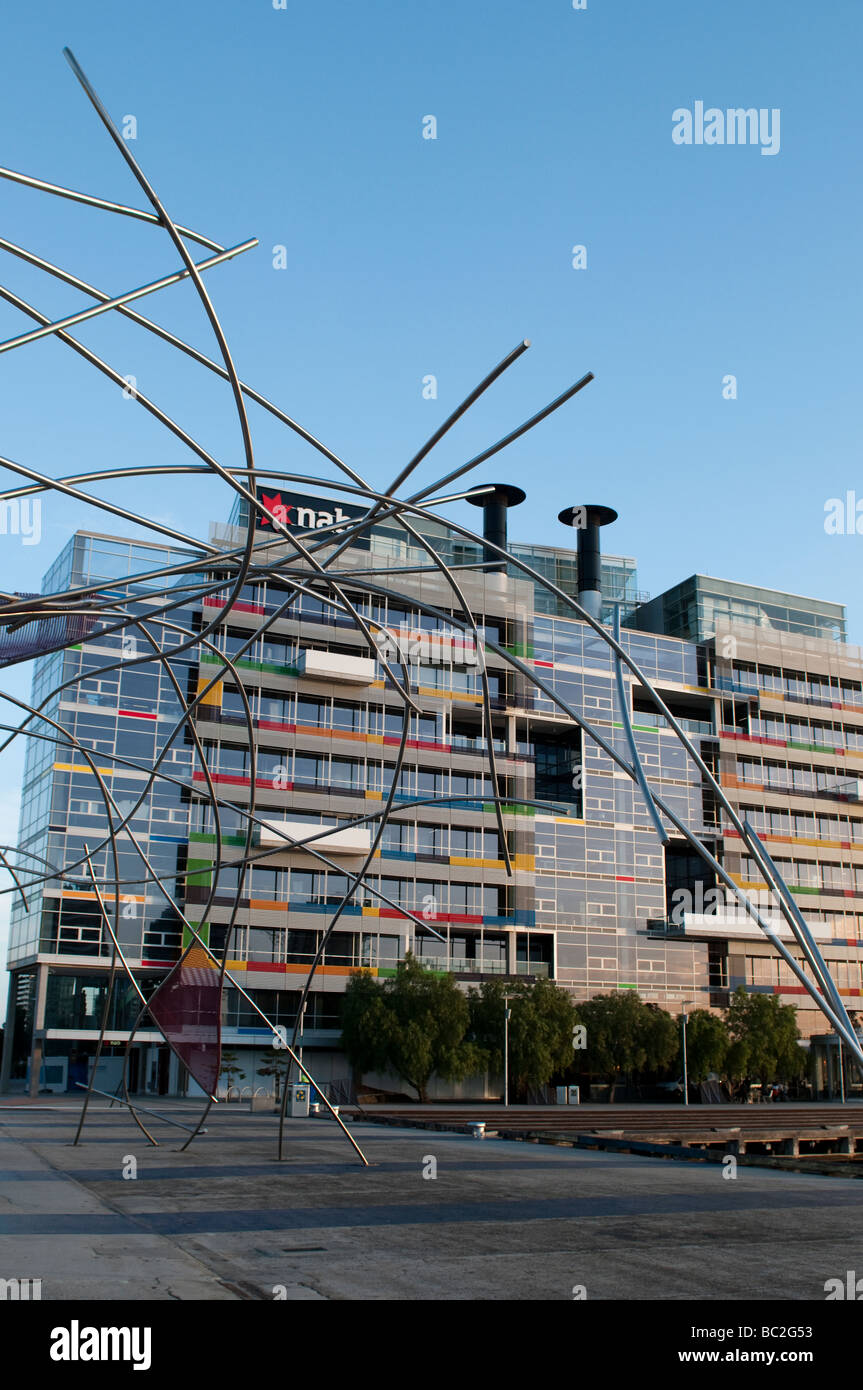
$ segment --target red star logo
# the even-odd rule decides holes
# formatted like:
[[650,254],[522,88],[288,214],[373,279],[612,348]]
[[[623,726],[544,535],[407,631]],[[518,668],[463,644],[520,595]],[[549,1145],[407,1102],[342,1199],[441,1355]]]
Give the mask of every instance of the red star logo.
[[269,496],[263,492],[261,498],[265,513],[261,518],[261,526],[268,526],[272,524],[271,518],[284,522],[290,521],[288,514],[293,508],[293,504],[285,505],[282,501],[282,494],[278,492]]

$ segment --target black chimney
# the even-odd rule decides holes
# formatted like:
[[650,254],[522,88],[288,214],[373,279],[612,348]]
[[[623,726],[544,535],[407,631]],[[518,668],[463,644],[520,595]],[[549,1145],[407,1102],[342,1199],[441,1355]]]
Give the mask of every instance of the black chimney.
[[580,605],[595,619],[601,620],[601,557],[599,528],[616,520],[619,514],[611,508],[594,504],[586,504],[565,509],[559,513],[558,520],[566,525],[577,529],[578,581],[578,596]]
[[[507,545],[507,508],[521,504],[525,499],[526,493],[516,485],[504,484],[494,484],[493,490],[465,498],[473,505],[483,508],[484,516],[483,533],[484,539],[506,551]],[[485,549],[486,571],[487,573],[505,572],[506,562],[493,551]]]

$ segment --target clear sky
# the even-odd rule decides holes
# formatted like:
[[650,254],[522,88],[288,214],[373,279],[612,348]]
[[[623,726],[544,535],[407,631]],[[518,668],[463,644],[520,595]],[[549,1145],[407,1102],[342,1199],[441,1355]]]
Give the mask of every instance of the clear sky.
[[[424,483],[491,443],[589,369],[597,379],[570,404],[475,477],[520,482],[529,494],[510,528],[523,541],[566,543],[556,512],[585,500],[616,506],[621,518],[603,537],[607,551],[638,557],[640,587],[655,594],[694,570],[847,603],[852,641],[863,642],[862,536],[824,534],[825,502],[863,488],[859,443],[861,342],[859,59],[863,29],[860,0],[728,0],[677,5],[648,0],[500,0],[283,0],[151,0],[144,5],[46,0],[5,13],[0,22],[0,164],[138,207],[143,198],[60,55],[69,44],[117,123],[135,117],[134,153],[174,218],[228,245],[257,235],[261,246],[206,277],[240,372],[381,487],[493,364],[525,336],[533,346],[422,466]],[[0,356],[0,454],[54,476],[103,467],[192,461],[182,445],[59,342],[43,341]],[[179,262],[163,231],[1,182],[2,233],[115,295],[173,270]],[[76,330],[79,338],[137,384],[226,465],[242,465],[241,440],[227,387],[113,314]],[[220,483],[139,481],[103,491],[110,499],[198,536],[229,512],[231,497]],[[0,588],[33,589],[75,526],[125,530],[88,507],[46,499],[39,544],[0,534]],[[672,114],[696,106],[780,110],[778,153],[764,155],[760,145],[674,143]],[[3,253],[1,282],[54,318],[84,306],[81,295]],[[252,431],[260,465],[323,475],[319,456],[252,407]],[[181,285],[147,299],[138,307],[213,355],[213,338],[190,287]],[[15,839],[20,760],[5,765],[0,805],[2,839]],[[19,311],[0,303],[0,339],[31,326]],[[26,697],[30,671],[24,666],[6,674],[3,687]],[[426,375],[438,380],[438,399],[423,399]],[[723,378],[737,378],[737,399],[723,398]],[[573,246],[586,247],[586,268],[573,269]],[[273,247],[286,247],[286,269],[274,269]],[[478,513],[464,506],[452,515],[475,526]]]

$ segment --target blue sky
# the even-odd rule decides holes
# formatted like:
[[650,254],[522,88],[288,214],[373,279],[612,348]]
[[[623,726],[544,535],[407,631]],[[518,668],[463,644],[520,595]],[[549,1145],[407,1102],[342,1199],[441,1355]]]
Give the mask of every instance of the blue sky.
[[[824,502],[863,486],[860,464],[859,69],[863,13],[854,0],[817,4],[593,0],[580,12],[568,0],[290,1],[279,11],[267,0],[43,3],[3,16],[0,50],[0,164],[139,207],[142,197],[60,55],[70,45],[116,121],[135,115],[138,133],[131,147],[174,218],[227,244],[257,235],[261,246],[206,277],[241,373],[382,487],[460,399],[523,336],[533,346],[422,466],[423,483],[472,456],[590,369],[597,379],[570,404],[490,465],[489,478],[520,482],[529,492],[511,527],[521,540],[564,543],[557,510],[585,500],[615,505],[621,518],[604,536],[607,550],[638,557],[640,587],[655,593],[696,570],[847,603],[852,641],[863,642],[863,608],[858,587],[863,537],[825,535]],[[190,461],[182,446],[60,343],[45,341],[0,356],[1,454],[54,476],[94,467]],[[2,233],[115,294],[175,269],[177,260],[164,232],[2,182]],[[77,336],[139,385],[227,465],[242,464],[241,438],[226,387],[125,322],[102,317]],[[675,145],[671,113],[695,104],[781,110],[781,150],[767,158],[757,146]],[[232,501],[222,484],[142,480],[104,491],[114,501],[201,537]],[[48,498],[38,546],[0,535],[3,587],[34,588],[75,526],[114,527],[91,509]],[[84,298],[3,253],[1,281],[54,318],[82,306]],[[212,354],[215,345],[192,291],[184,285],[151,297],[138,307]],[[253,408],[251,421],[259,465],[321,474],[318,456]],[[14,760],[7,769],[0,824],[13,837],[17,810]],[[30,326],[18,311],[0,304],[0,338]],[[19,667],[4,686],[26,696],[29,673]],[[422,378],[438,377],[438,400],[422,399]],[[587,246],[587,269],[572,269],[573,245]],[[725,375],[737,376],[737,400],[722,398]],[[437,140],[421,138],[425,116],[437,118]],[[287,247],[287,269],[274,270],[272,248]],[[463,506],[453,516],[475,526],[477,513]]]

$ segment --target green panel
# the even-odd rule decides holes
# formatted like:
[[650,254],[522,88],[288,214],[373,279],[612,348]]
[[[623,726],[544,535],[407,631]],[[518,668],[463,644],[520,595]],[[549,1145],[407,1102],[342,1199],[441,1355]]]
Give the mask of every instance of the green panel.
[[[231,663],[238,669],[245,669],[258,672],[280,675],[299,676],[299,671],[296,666],[265,662],[257,662],[243,658]],[[203,652],[200,656],[200,664],[222,664],[219,658],[211,653]]]
[[[209,923],[201,924],[190,920],[191,925],[196,931],[205,944],[209,945],[209,937],[210,927]],[[198,944],[186,925],[184,923],[182,937],[182,948],[184,949],[191,944]]]
[[[215,844],[216,840],[215,834],[199,832],[190,832],[189,837],[190,843],[196,843]],[[235,835],[231,836],[223,835],[222,840],[223,845],[227,845],[243,847],[246,841],[244,835]],[[212,861],[199,860],[194,862],[201,864],[208,863],[212,863]]]
[[[390,978],[395,977],[398,973],[398,969],[390,967],[378,967],[378,978]],[[444,971],[434,970],[429,967],[422,966],[426,973],[443,978],[448,972]]]
[[209,889],[212,883],[213,860],[190,858],[187,863],[186,874],[187,883],[197,887],[203,887]]

